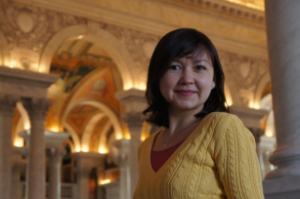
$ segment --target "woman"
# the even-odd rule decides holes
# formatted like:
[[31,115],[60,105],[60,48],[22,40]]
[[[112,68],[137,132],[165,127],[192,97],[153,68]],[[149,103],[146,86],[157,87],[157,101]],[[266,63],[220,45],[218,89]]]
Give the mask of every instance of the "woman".
[[151,123],[162,127],[142,144],[139,151],[139,178],[134,195],[134,199],[217,199],[221,198],[254,199],[259,199],[263,197],[259,164],[257,159],[254,139],[252,135],[237,117],[229,113],[225,105],[224,86],[224,76],[217,52],[211,41],[202,33],[194,29],[182,28],[166,34],[159,42],[155,49],[150,62],[146,94],[149,106],[144,112]]

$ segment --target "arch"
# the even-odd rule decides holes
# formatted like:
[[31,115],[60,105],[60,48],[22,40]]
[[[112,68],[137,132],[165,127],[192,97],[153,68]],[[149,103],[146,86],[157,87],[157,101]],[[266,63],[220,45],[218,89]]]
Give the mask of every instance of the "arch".
[[267,74],[265,74],[258,83],[254,94],[254,101],[256,102],[260,102],[260,101],[263,96],[262,96],[264,91],[266,87],[270,82],[271,81],[269,75]]
[[82,105],[88,105],[94,107],[95,107],[100,110],[108,117],[112,124],[116,134],[117,139],[118,138],[122,138],[122,130],[117,117],[112,110],[109,109],[106,105],[102,103],[97,101],[86,100],[83,100],[75,102],[74,103],[67,107],[64,114],[62,118],[62,121],[64,124],[67,116],[74,107]]
[[109,149],[107,147],[107,135],[112,125],[111,123],[106,123],[101,133],[99,143],[98,149],[99,153],[107,153]]
[[73,147],[72,151],[79,152],[81,151],[81,147],[79,138],[77,134],[76,135],[76,131],[72,128],[72,126],[67,123],[63,123],[63,127],[67,129],[67,133],[69,133],[74,142],[74,149]]
[[111,34],[106,31],[101,29],[97,27],[96,32],[94,27],[90,28],[86,25],[76,25],[74,26],[68,27],[64,29],[55,35],[48,43],[44,49],[41,56],[39,63],[39,72],[43,72],[47,73],[50,69],[51,61],[60,45],[67,39],[77,37],[83,35],[86,40],[99,45],[103,46],[106,51],[113,59],[116,64],[121,76],[122,80],[123,89],[126,90],[133,86],[133,81],[132,76],[128,67],[130,65],[134,64],[130,57],[131,57],[125,46],[115,37]]
[[19,126],[19,128],[22,128],[18,130],[22,131],[20,130],[26,130],[30,129],[30,119],[28,113],[21,102],[17,102],[17,106],[16,104],[17,109],[19,112],[21,116],[21,119],[23,126]]
[[89,146],[90,140],[90,138],[93,132],[94,128],[98,121],[99,122],[104,116],[103,112],[98,114],[94,115],[89,121],[84,131],[82,138],[82,145]]

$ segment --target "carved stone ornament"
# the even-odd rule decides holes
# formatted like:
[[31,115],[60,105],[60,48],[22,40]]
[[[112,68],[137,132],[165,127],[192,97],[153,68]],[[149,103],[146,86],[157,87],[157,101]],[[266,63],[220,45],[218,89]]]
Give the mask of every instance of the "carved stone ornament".
[[8,1],[4,3],[0,3],[0,8],[5,12],[0,12],[0,22],[1,30],[7,40],[9,49],[22,48],[32,50],[35,52],[40,52],[47,43],[56,33],[60,31],[64,28],[72,25],[81,24],[86,24],[87,20],[83,18],[65,14],[59,12],[53,11],[38,7],[33,6],[29,6],[16,2],[12,1]]
[[127,28],[125,28],[117,26],[110,24],[102,23],[98,23],[100,24],[100,28],[105,30],[109,32],[117,38],[122,42],[123,42],[131,56],[135,64],[135,68],[131,72],[135,74],[134,76],[138,82],[143,82],[146,78],[146,73],[149,62],[149,52],[150,50],[152,54],[152,49],[148,49],[152,47],[154,48],[154,44],[156,44],[159,38],[160,37],[147,33],[141,32]]
[[21,31],[24,31],[22,32],[27,33],[31,31],[35,25],[35,23],[32,12],[28,10],[24,10],[22,11],[17,15],[17,19],[16,20],[19,27]]

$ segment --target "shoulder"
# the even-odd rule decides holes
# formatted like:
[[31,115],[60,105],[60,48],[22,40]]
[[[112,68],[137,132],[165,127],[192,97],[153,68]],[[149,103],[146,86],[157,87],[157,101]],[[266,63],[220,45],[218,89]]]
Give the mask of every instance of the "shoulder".
[[[212,145],[212,152],[215,158],[219,154],[223,154],[236,153],[238,150],[240,154],[246,154],[248,151],[248,149],[255,150],[256,145],[255,140],[253,135],[250,131],[236,115],[228,113],[217,113],[215,116],[215,125],[212,129],[213,144]],[[226,154],[225,156],[222,158],[225,158]]]
[[214,132],[215,137],[223,137],[224,139],[224,136],[232,135],[240,137],[240,136],[245,137],[249,137],[251,140],[253,136],[252,134],[244,124],[239,117],[235,115],[230,113],[218,112],[214,112],[208,115],[210,121],[211,119],[211,128]]
[[231,127],[235,125],[239,125],[244,126],[242,121],[235,115],[230,113],[222,112],[213,112],[209,114],[208,114],[205,119],[206,120],[210,123],[211,123],[212,126],[216,128],[220,128],[225,129]]

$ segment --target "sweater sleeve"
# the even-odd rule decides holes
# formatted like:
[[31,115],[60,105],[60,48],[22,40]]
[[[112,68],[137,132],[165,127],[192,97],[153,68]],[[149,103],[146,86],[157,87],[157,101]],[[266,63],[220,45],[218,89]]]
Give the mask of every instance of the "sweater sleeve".
[[260,199],[264,198],[262,188],[262,182],[258,159],[256,152],[256,146],[254,138],[251,133],[236,116],[230,115],[227,117],[222,119],[216,127],[216,137],[214,157],[217,166],[217,170],[227,198],[232,199]]

